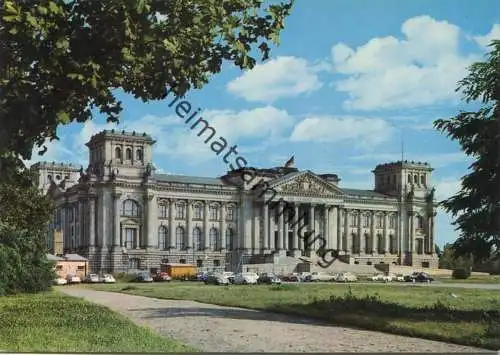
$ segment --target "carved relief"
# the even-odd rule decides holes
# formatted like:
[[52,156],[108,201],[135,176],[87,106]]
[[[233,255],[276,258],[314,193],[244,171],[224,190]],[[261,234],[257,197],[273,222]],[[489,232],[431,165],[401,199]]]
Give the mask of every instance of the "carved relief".
[[306,175],[302,175],[290,182],[281,186],[280,185],[280,190],[286,192],[295,192],[318,193],[323,194],[328,192],[328,189],[324,186],[321,185],[312,178]]

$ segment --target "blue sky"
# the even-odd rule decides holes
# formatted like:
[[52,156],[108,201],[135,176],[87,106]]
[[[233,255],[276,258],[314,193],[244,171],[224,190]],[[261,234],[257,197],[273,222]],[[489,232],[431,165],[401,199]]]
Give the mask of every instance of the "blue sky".
[[[458,190],[460,176],[465,174],[469,162],[456,144],[432,129],[432,123],[436,118],[453,116],[463,105],[454,91],[457,81],[464,77],[468,65],[483,58],[487,43],[494,38],[500,39],[500,18],[497,1],[411,1],[384,0],[372,1],[350,0],[298,0],[282,34],[280,46],[273,48],[271,59],[244,73],[229,65],[201,90],[189,92],[187,98],[192,104],[204,110],[203,115],[232,145],[237,144],[239,153],[249,162],[248,166],[265,167],[281,165],[294,154],[297,168],[336,173],[342,178],[341,187],[372,189],[373,185],[372,169],[378,164],[398,160],[401,156],[401,137],[404,137],[405,159],[429,162],[435,169],[432,183],[437,189],[438,198],[446,198]],[[124,108],[119,128],[149,132],[157,141],[154,151],[154,163],[161,172],[216,177],[229,169],[174,113],[165,102],[145,103],[121,94]],[[105,128],[112,128],[99,115],[87,124],[72,124],[59,129],[61,140],[49,144],[47,154],[42,157],[34,156],[33,160],[64,161],[85,165],[87,160],[85,143],[91,135]],[[441,245],[457,238],[448,216],[440,211],[437,226],[437,241]]]

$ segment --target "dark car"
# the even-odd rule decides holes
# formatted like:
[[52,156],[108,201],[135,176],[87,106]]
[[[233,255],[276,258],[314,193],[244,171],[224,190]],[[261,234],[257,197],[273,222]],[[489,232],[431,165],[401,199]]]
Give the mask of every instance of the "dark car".
[[424,272],[414,272],[414,273],[410,275],[405,277],[405,281],[408,282],[430,282],[434,281],[434,278],[433,278],[428,274]]
[[257,282],[259,284],[281,284],[281,279],[276,276],[277,275],[271,274],[261,274],[258,279]]
[[209,274],[206,280],[204,280],[204,283],[208,285],[210,284],[215,285],[226,285],[226,286],[230,284],[229,280],[221,274]]
[[196,280],[199,281],[206,281],[208,277],[208,273],[203,273],[203,272],[201,273],[197,273],[196,276]]

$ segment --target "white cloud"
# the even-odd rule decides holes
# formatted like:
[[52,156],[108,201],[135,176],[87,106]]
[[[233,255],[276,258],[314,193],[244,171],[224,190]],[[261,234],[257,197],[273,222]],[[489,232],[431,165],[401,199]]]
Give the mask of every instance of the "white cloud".
[[414,107],[433,104],[458,98],[455,89],[458,81],[465,75],[467,66],[474,60],[475,56],[464,56],[459,53],[460,28],[445,21],[438,21],[428,16],[418,16],[407,20],[402,24],[401,31],[406,39],[399,39],[392,36],[372,39],[355,50],[342,43],[335,45],[332,49],[332,56],[336,72],[348,76],[335,84],[337,90],[348,94],[348,99],[344,102],[345,108],[363,110]]
[[436,198],[439,202],[440,201],[444,200],[454,195],[459,191],[460,191],[461,185],[461,180],[457,179],[444,179],[432,184],[435,186],[436,190]]
[[[433,168],[441,168],[458,163],[471,162],[472,158],[468,157],[462,152],[458,152],[454,153],[446,153],[426,154],[410,153],[412,154],[405,153],[404,159],[410,161],[428,162]],[[371,154],[366,154],[349,157],[350,160],[355,161],[373,161],[377,163],[396,161],[401,161],[401,153],[369,153]]]
[[489,48],[488,47],[492,40],[496,39],[500,39],[500,24],[493,24],[492,28],[488,34],[483,36],[475,36],[471,38],[476,42],[476,43],[485,48]]
[[246,72],[237,78],[228,83],[227,87],[227,91],[236,96],[241,97],[248,101],[257,101],[270,103],[280,98],[295,97],[301,94],[312,92],[322,87],[320,80],[317,73],[325,69],[323,63],[316,65],[308,63],[305,59],[293,57],[279,57],[262,64],[258,64],[251,70]]
[[395,129],[386,121],[378,118],[351,117],[347,117],[311,117],[305,119],[296,125],[291,136],[292,141],[338,142],[341,141],[352,141],[358,146],[364,148],[370,148],[389,140]]

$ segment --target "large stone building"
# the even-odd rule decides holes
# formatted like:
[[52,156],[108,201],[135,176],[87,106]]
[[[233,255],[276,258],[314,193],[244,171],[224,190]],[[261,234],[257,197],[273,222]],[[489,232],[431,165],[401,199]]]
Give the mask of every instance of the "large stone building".
[[435,253],[435,203],[430,183],[432,169],[428,164],[403,161],[379,165],[374,169],[375,183],[374,190],[359,190],[340,187],[337,174],[316,174],[310,171],[301,171],[289,166],[266,169],[245,168],[231,171],[218,178],[157,174],[152,163],[152,147],[155,142],[149,135],[106,130],[93,136],[87,144],[89,151],[89,163],[87,169],[59,163],[38,163],[31,167],[39,173],[40,187],[54,199],[56,206],[52,230],[63,230],[65,253],[77,253],[88,257],[91,271],[129,272],[139,269],[159,269],[161,262],[192,263],[201,268],[240,270],[242,265],[276,263],[279,258],[297,259],[309,256],[320,243],[308,247],[302,237],[306,230],[325,238],[326,247],[339,250],[341,261],[348,264],[374,265],[379,263],[420,267],[437,267],[437,257]]

